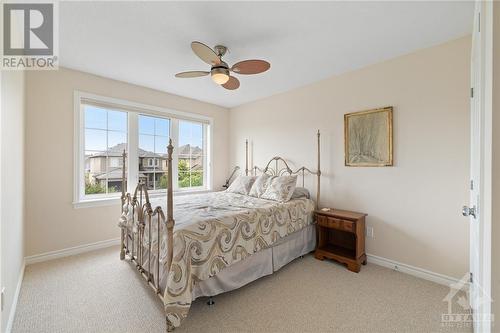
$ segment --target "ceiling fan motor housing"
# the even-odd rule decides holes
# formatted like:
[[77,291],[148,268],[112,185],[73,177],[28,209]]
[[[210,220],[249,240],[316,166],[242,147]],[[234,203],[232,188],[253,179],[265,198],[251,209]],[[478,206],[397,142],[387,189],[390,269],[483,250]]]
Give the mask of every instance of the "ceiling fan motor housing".
[[211,73],[212,75],[220,73],[220,74],[224,74],[229,75],[229,68],[228,64],[221,60],[219,64],[211,67]]

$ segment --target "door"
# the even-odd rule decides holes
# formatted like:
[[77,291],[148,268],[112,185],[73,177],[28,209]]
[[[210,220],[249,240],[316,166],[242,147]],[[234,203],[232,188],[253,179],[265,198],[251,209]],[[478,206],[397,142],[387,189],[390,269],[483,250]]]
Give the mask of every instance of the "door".
[[491,77],[492,67],[491,63],[492,49],[492,22],[491,18],[492,10],[491,2],[483,1],[476,1],[475,8],[471,55],[471,90],[470,109],[471,119],[470,182],[470,201],[468,206],[464,206],[463,214],[469,218],[470,230],[470,270],[471,274],[469,299],[473,314],[473,324],[475,332],[491,332],[490,316],[491,312],[491,178],[492,110],[491,106],[492,86]]
[[[481,279],[481,217],[480,201],[481,185],[481,113],[481,92],[482,87],[481,80],[482,72],[481,49],[481,33],[479,28],[482,3],[476,1],[474,20],[474,30],[472,36],[471,65],[471,86],[470,113],[471,135],[470,168],[470,195],[469,206],[464,207],[463,214],[469,217],[470,229],[470,255],[469,262],[471,275],[469,300],[474,316],[480,312],[478,298],[480,294],[478,283]],[[476,325],[477,320],[474,320],[474,331],[478,333],[479,329]]]

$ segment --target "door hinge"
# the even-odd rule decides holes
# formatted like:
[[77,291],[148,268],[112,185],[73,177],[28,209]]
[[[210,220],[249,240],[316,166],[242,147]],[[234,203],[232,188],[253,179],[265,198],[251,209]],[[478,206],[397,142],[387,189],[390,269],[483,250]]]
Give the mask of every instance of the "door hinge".
[[470,182],[470,190],[474,190],[474,182],[472,179]]
[[474,88],[471,88],[471,93],[470,91],[471,97],[472,98],[474,98]]
[[478,32],[482,31],[480,30],[481,24],[481,14],[479,11],[478,16]]
[[5,288],[4,286],[1,290],[0,305],[0,311],[3,311],[4,307],[5,290]]
[[469,274],[469,282],[472,283],[473,283],[473,274],[471,271]]

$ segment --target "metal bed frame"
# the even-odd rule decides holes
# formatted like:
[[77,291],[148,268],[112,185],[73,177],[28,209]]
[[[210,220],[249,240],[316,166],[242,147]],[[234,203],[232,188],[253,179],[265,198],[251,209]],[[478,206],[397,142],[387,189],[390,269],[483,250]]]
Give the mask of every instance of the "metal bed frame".
[[[126,160],[126,150],[122,153],[122,177],[121,214],[119,225],[121,229],[120,261],[127,259],[134,264],[138,271],[155,293],[164,303],[164,299],[160,289],[160,247],[162,226],[167,233],[167,255],[166,259],[167,275],[170,271],[173,255],[173,231],[175,224],[173,216],[173,191],[172,156],[174,147],[170,138],[167,148],[167,210],[166,215],[160,205],[153,209],[150,202],[148,191],[144,183],[139,182],[133,194],[127,193],[125,188],[127,183],[125,170]],[[256,166],[249,170],[248,147],[248,139],[245,143],[246,158],[245,165],[245,175],[249,175],[250,171],[252,175],[256,176],[258,172],[276,176],[285,175],[301,175],[303,188],[305,184],[305,173],[317,175],[316,202],[318,208],[320,197],[320,133],[318,129],[317,136],[317,171],[312,171],[305,166],[293,171],[282,157],[278,156],[272,157],[263,169]],[[156,270],[152,273],[152,258],[153,254],[152,229],[153,223],[156,223],[157,233]],[[147,224],[148,230],[149,250],[147,256],[147,265],[145,264],[144,243],[144,235]],[[236,166],[224,187],[228,186],[231,178],[240,168]],[[167,318],[167,332],[173,331],[174,327]],[[133,230],[130,230],[129,217],[131,213]],[[285,165],[281,168],[277,168],[280,161]],[[276,167],[270,166],[273,161]]]

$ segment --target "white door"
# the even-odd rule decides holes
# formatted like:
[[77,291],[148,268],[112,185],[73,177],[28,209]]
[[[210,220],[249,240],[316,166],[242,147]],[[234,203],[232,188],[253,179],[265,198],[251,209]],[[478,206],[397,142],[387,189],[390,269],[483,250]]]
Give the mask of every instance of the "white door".
[[471,140],[470,165],[471,171],[470,194],[470,201],[468,206],[464,206],[463,214],[469,216],[470,230],[470,266],[471,278],[469,299],[473,314],[473,324],[475,332],[491,332],[491,326],[489,319],[491,311],[491,176],[491,120],[492,112],[490,103],[492,90],[491,77],[491,59],[492,51],[491,47],[492,25],[491,17],[492,9],[491,2],[483,1],[476,1],[472,36],[471,69],[471,98],[470,102],[471,120]]
[[[471,65],[471,97],[470,102],[471,124],[471,141],[470,164],[471,179],[470,182],[470,200],[469,205],[464,207],[463,215],[469,216],[470,230],[470,264],[471,280],[469,301],[474,314],[479,312],[478,298],[479,294],[478,281],[481,281],[481,220],[480,216],[481,212],[479,205],[480,201],[481,185],[481,102],[481,78],[482,74],[481,47],[481,33],[479,28],[482,3],[476,2],[474,25],[474,30],[472,36]],[[479,331],[475,323],[474,325],[474,332]],[[474,320],[474,323],[478,321]]]

